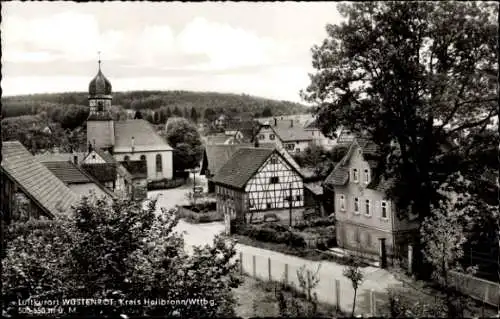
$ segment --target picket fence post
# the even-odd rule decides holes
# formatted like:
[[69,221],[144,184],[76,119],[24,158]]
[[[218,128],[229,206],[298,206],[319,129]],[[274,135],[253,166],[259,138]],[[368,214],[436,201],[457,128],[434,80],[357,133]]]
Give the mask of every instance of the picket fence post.
[[272,281],[271,270],[271,259],[269,256],[268,261],[268,280],[271,281]]
[[240,274],[242,275],[244,274],[243,263],[243,252],[240,252]]
[[339,280],[335,280],[335,293],[336,303],[335,303],[337,311],[341,312],[340,299],[340,282]]
[[252,255],[253,272],[253,277],[256,278],[256,256],[254,255]]
[[370,312],[372,317],[376,316],[375,315],[376,309],[375,303],[374,292],[372,288],[370,291]]
[[289,280],[288,282],[288,265],[286,262],[285,265],[284,276],[285,284],[288,284]]

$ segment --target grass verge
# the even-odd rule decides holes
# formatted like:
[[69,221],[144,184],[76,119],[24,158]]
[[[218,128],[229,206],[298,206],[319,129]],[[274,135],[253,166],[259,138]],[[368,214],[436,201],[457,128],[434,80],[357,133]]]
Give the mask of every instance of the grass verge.
[[[314,249],[298,247],[288,246],[290,245],[269,242],[265,242],[254,239],[243,235],[235,234],[230,236],[238,241],[238,243],[259,248],[270,250],[302,258],[313,261],[329,261],[337,263],[343,265],[349,265],[350,257],[342,257],[331,255],[321,251]],[[362,263],[362,267],[369,265]]]

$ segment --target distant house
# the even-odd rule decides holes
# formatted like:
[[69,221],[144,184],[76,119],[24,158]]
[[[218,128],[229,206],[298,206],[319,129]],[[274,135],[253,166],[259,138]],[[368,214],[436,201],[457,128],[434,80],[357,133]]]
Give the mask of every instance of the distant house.
[[217,200],[217,210],[232,219],[249,221],[250,217],[255,220],[263,218],[265,213],[271,212],[284,221],[289,220],[289,208],[291,203],[293,219],[300,218],[300,214],[304,205],[303,198],[303,179],[300,173],[276,149],[252,148],[241,148],[217,172],[213,179]]
[[313,141],[313,136],[305,130],[303,126],[295,124],[294,123],[293,119],[285,121],[280,121],[276,118],[271,122],[265,122],[256,133],[255,138],[259,144],[264,143],[275,143],[277,146],[285,148],[289,152],[300,152],[307,148]]
[[304,130],[309,133],[312,137],[315,144],[324,148],[325,149],[329,150],[333,148],[336,144],[336,140],[327,137],[322,133],[321,129],[317,120],[314,120],[305,125]]
[[334,191],[334,208],[336,220],[336,234],[338,246],[370,254],[378,254],[381,246],[379,242],[384,241],[389,256],[405,254],[406,245],[418,232],[418,224],[410,218],[401,220],[397,217],[395,204],[386,194],[387,189],[393,184],[395,180],[385,180],[378,169],[378,163],[380,159],[379,149],[373,142],[357,137],[351,144],[347,153],[327,178],[324,185]]
[[64,214],[69,214],[72,206],[78,204],[78,196],[47,168],[41,163],[18,141],[8,141],[2,143],[1,181],[2,201],[2,211],[6,213],[5,219],[7,223],[13,220],[25,221],[31,218],[39,219],[44,218],[52,219]]
[[233,137],[237,140],[245,143],[252,142],[255,134],[258,129],[259,125],[257,121],[251,120],[232,120],[227,123],[225,130],[225,135]]
[[60,162],[62,161],[57,161],[53,162],[42,162],[49,170],[69,187],[73,192],[81,197],[93,195],[99,198],[105,198],[110,200],[116,197],[114,193],[107,189],[94,178],[88,174],[82,169],[70,161]]
[[145,160],[133,161],[129,160],[118,163],[125,168],[127,172],[129,172],[131,176],[131,182],[130,197],[134,200],[141,200],[147,197],[147,164]]
[[238,144],[241,142],[233,137],[235,136],[229,136],[223,133],[208,135],[204,138],[206,146],[207,145],[211,145],[230,144]]
[[200,173],[200,175],[206,176],[208,183],[208,192],[213,193],[215,190],[215,186],[212,181],[212,179],[224,164],[231,159],[231,158],[239,149],[243,148],[247,148],[252,146],[252,144],[210,144],[205,146]]
[[223,114],[219,116],[214,120],[214,126],[218,128],[224,128],[226,124],[227,117]]

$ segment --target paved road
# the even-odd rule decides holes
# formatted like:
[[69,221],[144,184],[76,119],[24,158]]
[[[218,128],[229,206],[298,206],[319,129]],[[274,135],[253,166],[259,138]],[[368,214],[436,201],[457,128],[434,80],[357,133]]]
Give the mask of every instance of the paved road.
[[[319,301],[335,304],[335,279],[339,280],[340,286],[340,303],[343,310],[351,311],[354,292],[350,282],[342,274],[344,266],[331,262],[316,262],[246,245],[236,244],[237,251],[243,253],[243,268],[249,275],[253,273],[252,256],[256,255],[256,268],[257,276],[264,279],[268,279],[268,258],[271,258],[271,274],[273,279],[283,279],[285,264],[288,264],[289,281],[293,281],[298,287],[296,271],[304,265],[314,273],[320,263],[319,276],[320,281],[316,289]],[[365,279],[358,292],[356,312],[365,314],[369,313],[369,291],[373,290],[377,299],[386,299],[386,288],[401,284],[388,271],[373,267],[365,267],[363,271]],[[201,224],[190,224],[181,220],[175,230],[185,232],[185,240],[188,251],[194,245],[200,245],[211,244],[215,235],[223,231],[225,226],[220,222]],[[170,190],[149,192],[148,197],[153,198],[159,195],[158,202],[158,207],[172,208],[177,204],[181,204],[186,202],[184,195],[191,187],[190,185]]]

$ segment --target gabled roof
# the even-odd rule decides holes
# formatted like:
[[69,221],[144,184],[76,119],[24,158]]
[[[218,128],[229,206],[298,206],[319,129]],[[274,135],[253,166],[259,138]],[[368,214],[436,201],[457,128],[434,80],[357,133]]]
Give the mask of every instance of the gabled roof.
[[134,119],[136,120],[115,121],[114,124],[115,138],[114,151],[115,153],[132,152],[132,137],[134,137],[134,151],[171,151],[174,149],[160,136],[157,133],[150,123],[143,119]]
[[307,131],[301,126],[296,125],[291,127],[289,122],[287,126],[279,126],[281,125],[275,126],[271,125],[270,128],[274,131],[281,141],[285,142],[300,141],[310,141],[314,139],[310,132]]
[[215,175],[217,172],[239,149],[244,148],[252,147],[252,144],[218,144],[214,145],[206,145],[204,153],[204,157],[201,170],[201,174],[206,174],[206,170],[209,169],[210,173]]
[[146,179],[147,177],[147,162],[143,160],[136,160],[134,161],[131,160],[127,161],[123,161],[119,163],[131,174],[133,179]]
[[[377,179],[378,173],[376,170],[378,165],[379,153],[379,149],[377,145],[372,141],[365,138],[356,138],[351,144],[346,154],[338,164],[335,167],[325,180],[325,184],[333,186],[340,186],[344,185],[348,182],[349,178],[349,160],[354,152],[358,146],[361,148],[364,159],[368,162],[369,165],[372,170],[372,183]],[[374,184],[370,183],[367,187],[376,189],[378,184]]]
[[97,164],[82,164],[81,166],[84,171],[92,176],[96,179],[101,183],[112,182],[116,180],[117,172],[117,164],[109,163],[102,163]]
[[112,155],[107,151],[103,150],[95,150],[98,155],[107,163],[116,163],[116,161]]
[[77,156],[78,163],[82,162],[85,157],[85,153],[83,152],[71,153],[57,153],[45,152],[47,153],[37,154],[35,156],[36,160],[43,163],[44,162],[60,162],[73,161],[73,156]]
[[205,137],[206,143],[208,145],[228,144],[231,138],[231,137],[226,135],[223,133],[219,134],[209,135]]
[[273,143],[263,143],[259,145],[259,148],[275,149],[279,154],[285,158],[285,159],[303,178],[307,176],[307,173],[303,171],[303,170],[300,166],[290,154],[282,147]]
[[18,141],[2,142],[2,161],[1,166],[8,176],[15,181],[32,200],[39,205],[41,209],[45,211],[52,216],[56,216],[67,212],[71,206],[78,203],[78,197],[58,178],[46,167],[41,163]]
[[105,187],[96,179],[86,172],[81,168],[68,161],[69,162],[45,162],[43,163],[50,171],[67,185],[76,184],[86,184],[90,183],[94,184],[106,193],[112,197],[117,196]]
[[236,188],[239,189],[244,188],[245,185],[264,163],[275,151],[274,149],[254,148],[241,148],[232,156],[230,160],[223,165],[212,180],[214,183]]
[[43,164],[56,176],[65,183],[68,184],[92,183],[92,181],[88,175],[82,171],[72,163],[68,161],[64,162],[44,162]]

